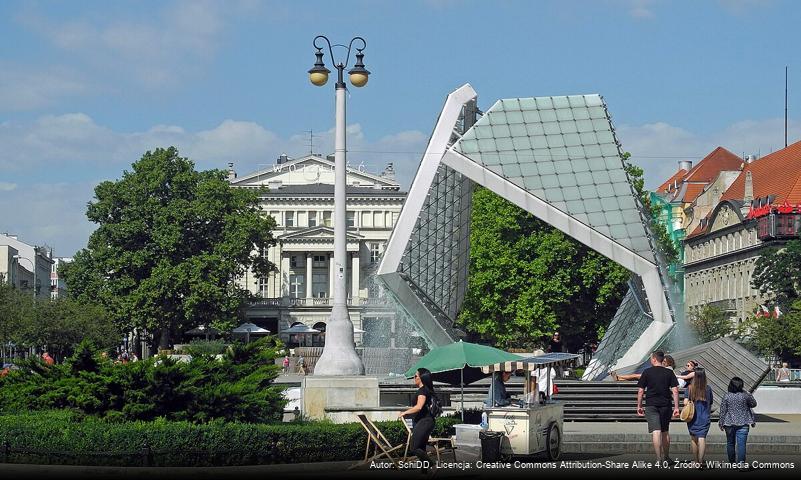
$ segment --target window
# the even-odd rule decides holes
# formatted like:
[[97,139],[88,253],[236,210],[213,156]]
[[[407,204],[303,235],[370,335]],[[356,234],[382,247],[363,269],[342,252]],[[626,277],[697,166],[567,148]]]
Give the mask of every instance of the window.
[[305,256],[299,255],[291,255],[290,258],[290,267],[293,268],[300,268],[305,266]]
[[305,298],[305,276],[302,274],[290,274],[289,278],[290,280],[290,298]]
[[323,225],[326,227],[331,227],[333,226],[332,217],[332,212],[330,211],[324,211],[323,214]]
[[275,221],[276,225],[280,226],[281,224],[281,212],[279,211],[270,211],[270,215]]
[[327,267],[326,262],[327,264],[327,259],[325,255],[314,255],[313,258],[313,267],[316,268],[322,268]]
[[317,211],[309,211],[308,214],[308,226],[311,227],[316,227],[317,225]]
[[370,263],[377,263],[380,256],[379,245],[379,243],[371,243],[370,246]]
[[381,211],[377,211],[379,212],[374,212],[373,219],[373,226],[376,227],[384,227],[384,213]]
[[372,227],[372,212],[366,211],[368,212],[362,212],[361,219],[361,227],[366,228]]
[[356,226],[356,215],[354,211],[347,211],[346,214],[346,224],[348,228],[351,228]]
[[324,298],[328,297],[328,290],[329,284],[328,279],[328,275],[325,273],[318,274],[316,273],[312,275],[312,293],[313,297],[318,298]]
[[392,212],[392,217],[391,226],[395,227],[394,226],[397,222],[399,214],[398,212]]
[[268,283],[266,278],[259,278],[258,283],[260,296],[263,298],[267,298],[268,296],[267,287],[268,289]]
[[259,256],[263,258],[267,258],[269,253],[269,247],[265,246],[260,246],[259,251]]
[[286,219],[285,226],[288,227],[294,227],[295,225],[295,212],[293,211],[287,211],[285,214]]

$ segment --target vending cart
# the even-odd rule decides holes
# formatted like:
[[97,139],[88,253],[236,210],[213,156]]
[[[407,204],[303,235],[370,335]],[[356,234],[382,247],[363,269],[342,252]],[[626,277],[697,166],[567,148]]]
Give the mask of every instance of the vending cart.
[[481,368],[486,373],[523,371],[525,376],[524,398],[508,406],[498,407],[485,407],[490,431],[502,433],[501,446],[501,453],[505,455],[532,455],[544,452],[552,460],[558,459],[561,453],[563,425],[563,404],[552,400],[554,372],[556,368],[573,365],[579,355],[564,353],[552,353],[509,362],[494,364]]

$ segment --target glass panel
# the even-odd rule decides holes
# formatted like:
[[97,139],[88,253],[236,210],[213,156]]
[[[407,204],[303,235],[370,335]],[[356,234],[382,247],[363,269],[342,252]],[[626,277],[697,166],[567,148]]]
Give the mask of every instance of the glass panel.
[[564,108],[556,110],[557,118],[560,121],[570,121],[574,120],[574,116],[572,112],[572,110]]
[[554,96],[556,97],[551,97],[552,99],[553,104],[554,108],[559,109],[567,109],[571,106],[570,105],[568,98],[564,96]]

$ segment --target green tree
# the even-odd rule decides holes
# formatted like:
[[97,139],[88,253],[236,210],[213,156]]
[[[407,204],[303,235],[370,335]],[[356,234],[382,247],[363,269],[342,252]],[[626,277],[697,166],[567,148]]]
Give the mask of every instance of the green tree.
[[10,345],[24,346],[24,334],[28,325],[33,324],[34,312],[34,301],[30,294],[25,294],[4,281],[4,279],[0,277],[0,356],[4,361],[11,353]]
[[105,350],[109,350],[120,344],[122,337],[122,332],[111,320],[105,309],[98,304],[84,303],[68,297],[54,300],[38,300],[35,307],[34,321],[28,324],[25,332],[26,344],[45,348],[59,360],[72,355],[77,345],[82,341],[88,341]]
[[707,342],[732,334],[734,329],[731,320],[722,309],[716,306],[707,304],[700,307],[695,308],[691,310],[688,321],[701,342]]
[[766,317],[760,314],[754,315],[741,324],[737,332],[738,336],[745,345],[766,357],[775,356],[785,359],[795,355],[801,355],[801,299],[795,299],[785,313],[777,318],[773,316]]
[[258,276],[265,276],[276,268],[262,253],[275,244],[271,231],[275,221],[260,211],[258,190],[232,188],[222,170],[196,171],[191,160],[179,156],[177,149],[171,147],[146,153],[119,180],[102,182],[95,189],[95,199],[88,204],[87,217],[98,226],[90,237],[87,247],[76,254],[74,263],[65,265],[63,273],[69,289],[79,300],[103,304],[114,322],[125,332],[137,327],[153,334],[153,341],[165,348],[176,333],[201,324],[213,324],[226,329],[233,324],[248,292],[233,282],[249,268]]
[[658,205],[651,205],[650,192],[644,189],[644,170],[640,167],[634,164],[629,161],[631,155],[628,151],[623,154],[624,168],[628,175],[632,185],[646,212],[651,215],[648,217],[649,227],[656,243],[664,257],[666,263],[675,263],[680,261],[678,249],[674,243],[667,229],[667,226],[657,220],[660,214]]
[[561,332],[569,348],[574,351],[588,341],[597,340],[597,331],[608,324],[625,292],[630,272],[484,188],[477,188],[473,195],[473,210],[471,222],[471,259],[468,289],[459,321],[469,331],[502,347],[531,347],[539,343],[557,329]]
[[801,241],[792,240],[781,249],[770,249],[764,252],[755,263],[752,279],[752,286],[759,291],[763,297],[776,303],[783,307],[789,306],[793,301],[801,296]]

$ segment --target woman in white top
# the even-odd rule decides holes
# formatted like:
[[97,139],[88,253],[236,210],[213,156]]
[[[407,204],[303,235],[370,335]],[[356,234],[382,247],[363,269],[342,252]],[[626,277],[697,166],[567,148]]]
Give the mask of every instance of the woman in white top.
[[544,399],[547,391],[549,396],[554,395],[554,389],[556,374],[555,368],[540,368],[531,372],[531,378],[529,383],[527,386],[527,392],[525,398],[526,403],[531,404],[544,401]]

